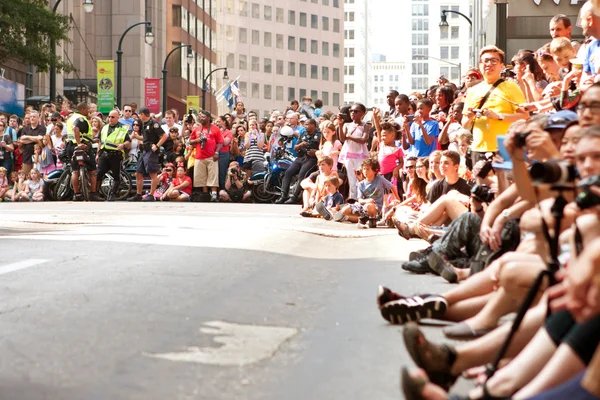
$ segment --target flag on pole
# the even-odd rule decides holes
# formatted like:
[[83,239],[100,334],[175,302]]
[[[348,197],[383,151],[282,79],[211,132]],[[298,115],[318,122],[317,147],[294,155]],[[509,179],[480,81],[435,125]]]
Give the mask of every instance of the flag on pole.
[[241,92],[239,88],[238,81],[236,80],[230,84],[230,88],[232,93],[235,97],[236,98],[235,101],[236,103],[239,102],[243,101],[243,97]]
[[223,97],[227,102],[230,109],[234,106],[233,105],[234,100],[230,85],[227,85],[227,86],[223,93],[222,92]]

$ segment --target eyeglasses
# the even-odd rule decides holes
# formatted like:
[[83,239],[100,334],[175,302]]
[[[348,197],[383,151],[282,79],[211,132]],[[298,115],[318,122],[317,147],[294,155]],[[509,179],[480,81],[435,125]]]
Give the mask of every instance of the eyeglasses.
[[409,165],[404,168],[408,169],[415,169],[415,166],[413,165]]
[[118,118],[115,116],[110,116],[107,118],[113,119],[114,118]]
[[132,110],[122,110],[125,112],[132,112]]
[[355,109],[350,109],[350,113],[356,112],[360,112],[363,110]]
[[173,172],[173,169],[165,169],[166,172]]
[[500,63],[500,59],[494,58],[486,58],[484,59],[480,59],[480,63],[485,65],[486,64],[490,64],[494,66],[499,64]]
[[577,110],[578,112],[582,112],[586,110],[586,109],[590,109],[592,112],[596,112],[600,111],[600,102],[596,101],[592,101],[592,102],[586,104],[581,102],[577,105]]
[[53,118],[52,120],[51,118],[51,122],[57,122],[57,119]]
[[141,125],[138,124],[134,124],[131,126],[135,127],[139,127]]

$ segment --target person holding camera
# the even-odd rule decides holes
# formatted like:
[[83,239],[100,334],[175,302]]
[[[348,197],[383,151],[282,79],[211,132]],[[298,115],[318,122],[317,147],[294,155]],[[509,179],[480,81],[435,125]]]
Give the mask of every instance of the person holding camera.
[[242,202],[251,197],[251,191],[246,190],[246,174],[240,169],[239,164],[235,161],[230,163],[227,173],[224,190],[220,191],[219,195],[222,201]]
[[200,125],[194,129],[190,137],[189,145],[195,146],[194,181],[194,187],[202,187],[202,192],[207,193],[209,186],[211,189],[211,202],[218,202],[217,192],[219,184],[218,177],[218,168],[219,153],[224,143],[221,131],[217,126],[212,124],[212,118],[209,111],[204,110],[199,113],[199,119]]

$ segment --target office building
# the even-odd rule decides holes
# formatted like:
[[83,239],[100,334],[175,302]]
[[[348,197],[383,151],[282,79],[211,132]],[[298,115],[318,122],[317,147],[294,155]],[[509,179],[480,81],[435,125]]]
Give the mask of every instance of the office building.
[[371,43],[371,14],[368,7],[372,7],[367,0],[344,0],[344,91],[345,93],[344,98],[346,103],[360,102],[369,105],[373,103],[373,96],[372,83],[370,80],[370,73],[372,60]]
[[[309,95],[313,100],[321,99],[324,104],[324,110],[335,109],[344,102],[343,66],[344,60],[341,47],[343,42],[343,10],[341,0],[292,0],[277,2],[270,0],[217,0],[216,54],[217,66],[226,67],[231,81],[237,79],[247,110],[254,110],[261,116],[266,116],[274,109],[284,110],[292,100],[298,100]],[[216,80],[216,87],[219,92],[226,83],[220,74]],[[229,110],[225,100],[219,103],[220,113]]]
[[372,81],[372,103],[368,103],[380,108],[384,111],[389,110],[387,103],[387,95],[391,90],[395,90],[401,93],[408,94],[410,90],[410,72],[406,67],[406,63],[402,62],[372,62],[369,80]]

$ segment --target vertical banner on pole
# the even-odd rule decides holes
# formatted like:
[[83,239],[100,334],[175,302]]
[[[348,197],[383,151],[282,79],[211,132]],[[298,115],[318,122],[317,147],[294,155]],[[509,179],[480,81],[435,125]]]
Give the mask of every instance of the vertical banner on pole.
[[108,114],[114,107],[115,103],[115,80],[114,75],[115,73],[113,60],[97,60],[97,67],[98,103],[98,111],[104,114]]
[[190,113],[190,109],[194,109],[197,113],[200,109],[200,96],[187,96],[187,111],[188,115]]
[[149,109],[151,113],[157,114],[160,113],[160,78],[145,78],[145,91],[144,89],[145,97],[145,106]]

